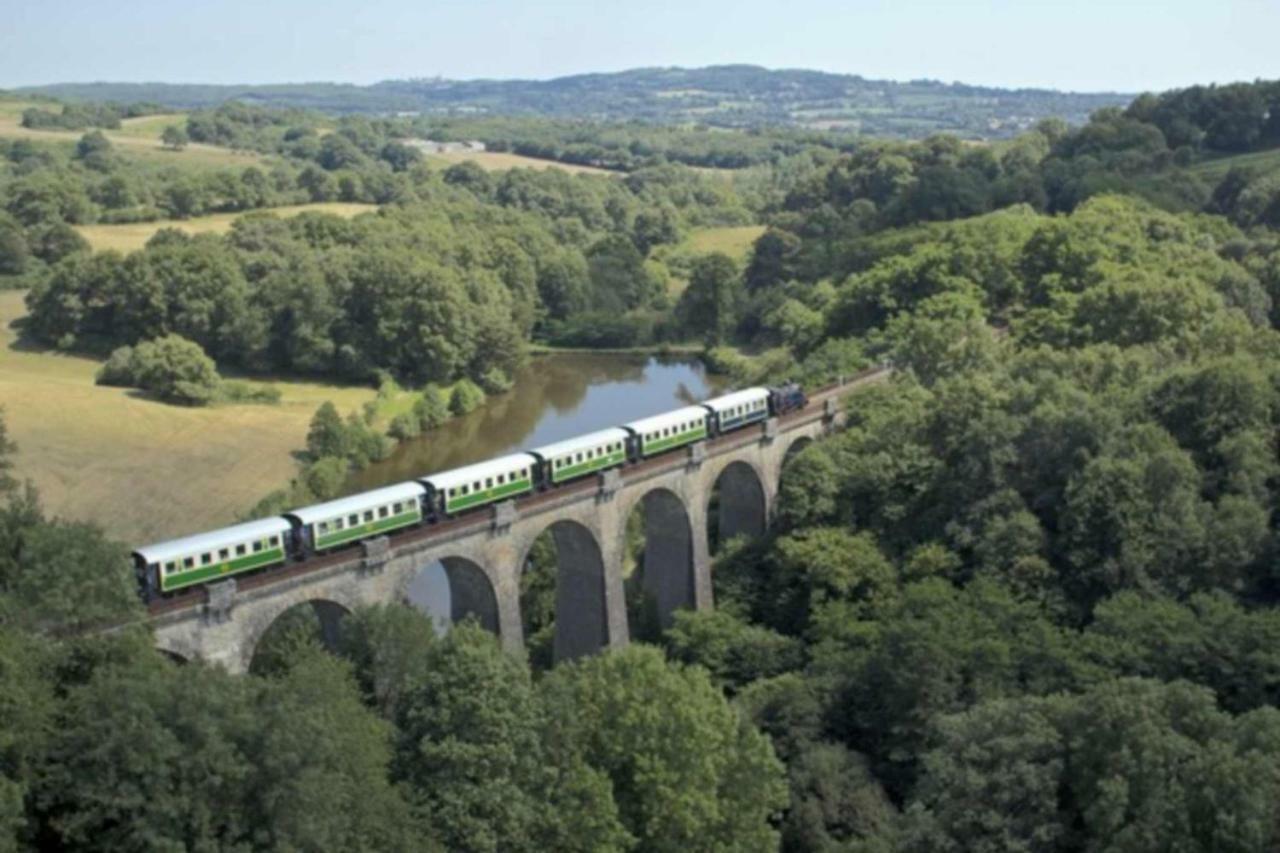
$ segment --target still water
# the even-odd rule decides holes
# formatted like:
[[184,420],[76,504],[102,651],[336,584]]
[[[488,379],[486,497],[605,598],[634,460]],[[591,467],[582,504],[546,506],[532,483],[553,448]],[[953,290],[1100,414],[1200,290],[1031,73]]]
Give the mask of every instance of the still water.
[[[566,353],[535,356],[516,377],[512,390],[492,398],[470,415],[449,420],[440,428],[398,446],[391,457],[359,472],[346,484],[348,493],[374,488],[532,448],[691,404],[714,395],[725,388],[723,380],[707,374],[701,363],[687,359],[611,354]],[[427,567],[409,584],[409,602],[431,617],[439,632],[447,629],[451,610],[449,584],[443,568],[439,563]]]
[[348,492],[362,491],[489,459],[506,453],[525,450],[697,402],[712,396],[724,387],[721,379],[708,375],[700,363],[686,359],[610,354],[563,353],[535,356],[516,377],[512,391],[491,398],[471,415],[449,420],[442,427],[398,446],[392,456],[355,474],[348,484]]

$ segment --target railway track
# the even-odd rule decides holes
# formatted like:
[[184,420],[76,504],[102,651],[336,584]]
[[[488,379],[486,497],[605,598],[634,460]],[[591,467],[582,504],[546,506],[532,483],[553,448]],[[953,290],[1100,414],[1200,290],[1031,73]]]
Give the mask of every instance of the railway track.
[[[878,366],[860,372],[814,391],[805,407],[778,418],[780,432],[827,417],[826,402],[856,387],[886,379],[893,369],[887,366]],[[358,544],[336,551],[237,578],[237,590],[248,591],[268,587],[308,574],[350,562]],[[388,536],[392,550],[423,542],[449,538],[489,526],[492,521],[492,506],[484,506],[466,514],[439,522],[392,533]],[[596,477],[587,477],[582,480],[516,499],[516,508],[521,516],[536,515],[598,493],[600,484]],[[635,483],[684,466],[688,458],[688,446],[682,446],[641,462],[624,466],[619,472],[623,483]],[[148,603],[148,618],[152,619],[201,606],[207,601],[207,590],[200,588]],[[719,436],[706,442],[707,456],[716,456],[759,441],[761,426]]]

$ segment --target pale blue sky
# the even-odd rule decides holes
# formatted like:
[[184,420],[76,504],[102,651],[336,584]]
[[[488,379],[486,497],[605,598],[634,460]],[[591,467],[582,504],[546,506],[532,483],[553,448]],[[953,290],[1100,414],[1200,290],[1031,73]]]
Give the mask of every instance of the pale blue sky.
[[382,79],[431,76],[544,78],[574,73],[669,65],[694,66],[734,62],[809,68],[900,80],[923,77],[990,85],[1133,91],[1280,75],[1280,0],[1052,0],[965,0],[959,3],[917,0],[686,0],[647,2],[568,0],[372,0],[342,3],[309,0],[0,0],[0,87],[64,81],[287,82],[322,80],[367,83]]

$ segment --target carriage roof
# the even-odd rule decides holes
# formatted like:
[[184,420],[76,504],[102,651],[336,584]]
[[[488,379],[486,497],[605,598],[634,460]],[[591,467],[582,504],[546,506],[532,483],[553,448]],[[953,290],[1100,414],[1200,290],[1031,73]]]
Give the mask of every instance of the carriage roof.
[[690,406],[660,415],[654,416],[625,424],[625,428],[632,430],[641,435],[663,428],[681,424],[697,418],[705,419],[708,415],[707,410],[701,406]]
[[734,392],[705,401],[702,405],[706,406],[718,413],[733,407],[761,400],[767,400],[769,393],[768,389],[761,387],[755,387]]
[[418,480],[422,483],[427,484],[437,491],[444,490],[500,474],[509,474],[513,469],[529,468],[536,464],[537,458],[528,453],[517,453],[457,469],[436,473]]
[[401,500],[420,498],[424,492],[422,486],[416,482],[410,481],[353,495],[324,503],[291,510],[287,515],[306,525]]
[[598,447],[603,444],[615,442],[624,442],[630,435],[625,429],[614,427],[567,439],[534,449],[528,452],[544,459],[549,459],[582,449]]
[[249,522],[169,541],[156,543],[137,549],[133,552],[149,565],[168,561],[172,559],[219,549],[225,546],[251,542],[283,533],[291,529],[289,522],[278,517]]

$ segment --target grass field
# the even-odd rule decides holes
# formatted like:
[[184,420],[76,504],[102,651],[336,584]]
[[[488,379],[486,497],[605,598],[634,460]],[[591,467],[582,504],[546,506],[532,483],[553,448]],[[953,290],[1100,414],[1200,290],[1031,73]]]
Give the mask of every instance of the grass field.
[[12,322],[25,313],[21,292],[0,292],[0,401],[10,434],[19,447],[16,458],[17,476],[34,480],[50,515],[100,523],[112,537],[133,545],[226,525],[272,490],[284,486],[297,471],[291,453],[303,447],[308,424],[317,406],[330,399],[343,411],[355,410],[374,397],[373,389],[291,381],[273,383],[284,393],[280,405],[238,405],[199,409],[178,407],[147,400],[126,389],[99,387],[92,383],[99,363],[91,359],[16,347]]
[[696,229],[677,246],[675,250],[697,254],[722,252],[738,260],[746,260],[750,253],[754,242],[765,232],[765,226],[758,225]]
[[539,169],[556,168],[575,174],[619,175],[621,173],[594,167],[562,163],[503,152],[452,152],[426,154],[427,161],[450,165],[467,161],[475,162],[487,171],[495,171],[516,168],[530,168]]
[[[140,249],[160,228],[176,228],[191,234],[210,233],[222,234],[229,231],[233,222],[247,213],[231,213],[227,214],[217,214],[184,220],[166,220],[142,223],[84,225],[75,227],[95,250],[113,250],[128,252]],[[254,213],[270,213],[282,217],[291,217],[307,211],[328,213],[349,218],[359,214],[377,210],[377,205],[356,203],[326,202],[265,209]]]
[[691,232],[678,244],[655,247],[649,259],[663,262],[672,274],[668,281],[667,293],[670,298],[678,299],[689,283],[682,276],[690,261],[697,255],[721,252],[745,265],[755,240],[765,231],[765,225],[746,226],[716,227],[696,229]]
[[1190,170],[1208,180],[1220,180],[1232,168],[1237,166],[1257,169],[1259,171],[1267,171],[1280,168],[1280,149],[1223,157],[1219,157],[1205,160],[1192,166]]
[[[179,152],[163,148],[159,137],[166,125],[185,122],[185,114],[174,113],[123,120],[121,129],[102,131],[119,153],[157,164],[199,168],[248,166],[262,163],[264,158],[259,154],[252,152],[242,152],[193,142]],[[21,112],[30,106],[52,107],[48,104],[2,100],[0,104],[0,137],[48,142],[74,144],[86,131],[70,131],[46,129],[29,129],[21,126]]]

